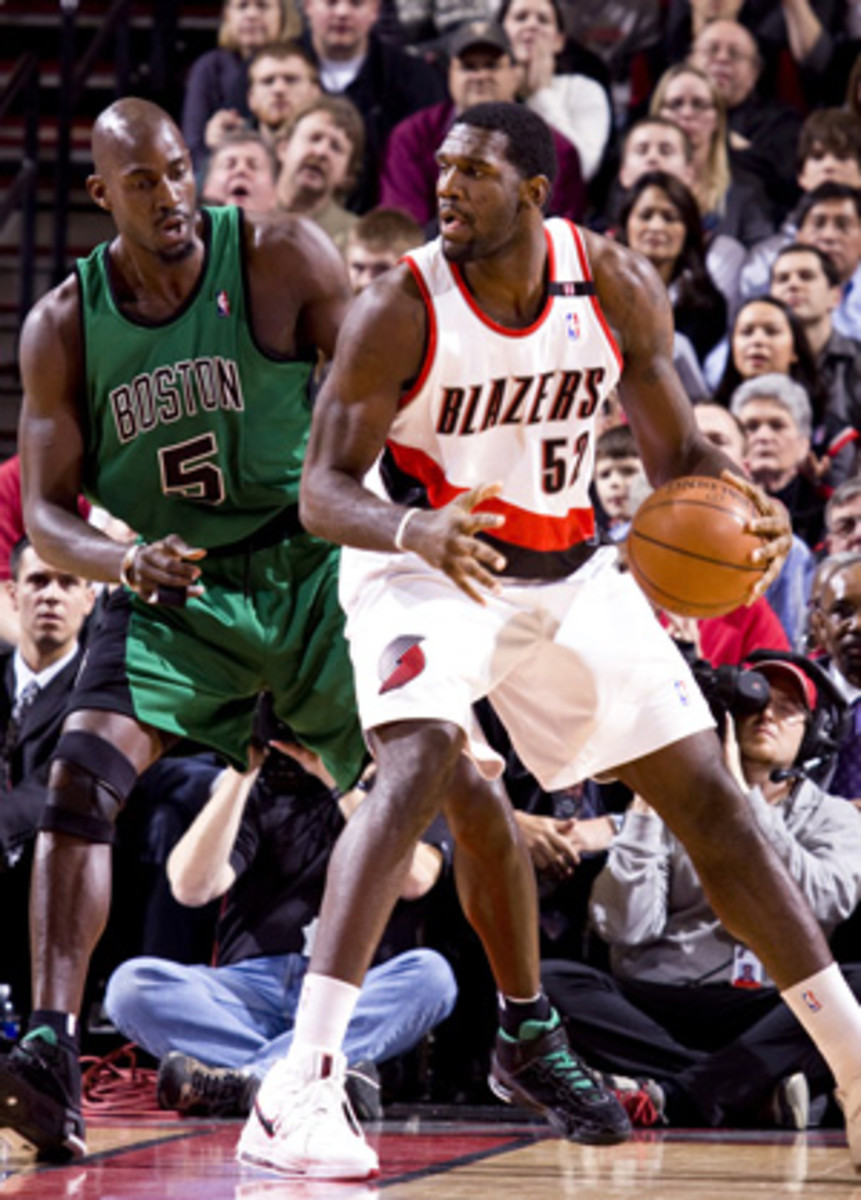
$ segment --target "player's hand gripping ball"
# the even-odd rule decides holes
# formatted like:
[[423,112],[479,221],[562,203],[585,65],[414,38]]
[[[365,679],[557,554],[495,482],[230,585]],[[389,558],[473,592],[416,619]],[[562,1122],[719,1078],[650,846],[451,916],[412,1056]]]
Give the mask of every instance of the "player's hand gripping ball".
[[683,616],[708,617],[723,615],[750,600],[752,588],[762,577],[768,565],[752,561],[753,552],[766,544],[767,539],[746,531],[747,524],[761,515],[752,499],[732,485],[711,476],[691,476],[674,479],[652,492],[635,513],[627,540],[627,560],[632,574],[652,604]]

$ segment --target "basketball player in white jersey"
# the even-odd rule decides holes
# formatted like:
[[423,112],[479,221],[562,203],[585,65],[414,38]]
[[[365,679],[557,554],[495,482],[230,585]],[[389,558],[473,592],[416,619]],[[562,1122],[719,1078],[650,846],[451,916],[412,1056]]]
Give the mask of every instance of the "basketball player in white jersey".
[[[709,713],[686,668],[629,576],[616,570],[614,548],[596,547],[589,493],[596,409],[616,384],[652,484],[687,474],[720,475],[734,465],[700,434],[672,363],[672,321],[665,290],[650,266],[629,250],[541,213],[556,169],[548,128],[524,106],[492,104],[461,113],[438,152],[440,238],[410,255],[355,302],[339,337],[333,368],[318,401],[303,483],[302,517],[309,530],[344,545],[341,583],[362,720],[379,769],[374,792],[337,844],[290,1055],[267,1075],[239,1144],[241,1158],[324,1176],[372,1173],[376,1156],[340,1114],[340,1045],[349,1015],[417,838],[436,812],[464,755],[488,778],[502,766],[473,723],[471,705],[489,695],[520,757],[547,790],[565,787],[587,776],[612,773],[648,801],[685,844],[721,922],[756,953],[830,1064],[846,1108],[854,1162],[861,1157],[861,1013],[791,878],[756,826],[747,803],[727,772]],[[483,938],[503,996],[490,1084],[501,1097],[541,1104],[560,1126],[559,1091],[548,1097],[541,1084],[560,1062],[573,1092],[589,1096],[534,974],[500,971],[500,943],[528,940],[514,906],[506,911],[494,872],[500,838],[470,806],[445,802],[457,843],[458,879],[465,910]],[[757,557],[769,567],[751,598],[775,576],[791,540],[787,516],[758,490],[739,480],[763,515],[750,525],[765,538]]]

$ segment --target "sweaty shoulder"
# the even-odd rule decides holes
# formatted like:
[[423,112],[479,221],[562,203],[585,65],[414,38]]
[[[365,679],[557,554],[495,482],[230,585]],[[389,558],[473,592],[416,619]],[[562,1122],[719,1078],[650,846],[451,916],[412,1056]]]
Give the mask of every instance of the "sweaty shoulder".
[[630,350],[643,339],[652,340],[672,336],[672,314],[665,286],[655,270],[645,258],[626,246],[588,230],[581,229],[601,306],[623,353]]
[[315,290],[323,286],[346,286],[346,272],[340,255],[331,240],[315,223],[305,218],[285,213],[262,215],[245,213],[243,219],[249,268],[256,278],[276,280],[281,288],[288,279],[291,288]]
[[280,212],[270,216],[245,216],[244,223],[249,285],[255,334],[264,345],[280,353],[292,354],[304,350],[320,351],[326,357],[330,356],[350,298],[350,291],[346,268],[341,256],[329,237],[310,220]]

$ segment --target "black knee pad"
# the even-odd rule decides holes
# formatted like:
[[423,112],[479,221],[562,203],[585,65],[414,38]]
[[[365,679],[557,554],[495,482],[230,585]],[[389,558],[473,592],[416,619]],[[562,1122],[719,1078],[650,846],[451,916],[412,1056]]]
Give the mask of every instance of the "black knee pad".
[[103,737],[84,731],[71,731],[61,735],[54,757],[69,768],[67,781],[60,787],[50,787],[39,829],[69,834],[90,842],[112,844],[116,819],[137,779],[137,771],[128,758]]

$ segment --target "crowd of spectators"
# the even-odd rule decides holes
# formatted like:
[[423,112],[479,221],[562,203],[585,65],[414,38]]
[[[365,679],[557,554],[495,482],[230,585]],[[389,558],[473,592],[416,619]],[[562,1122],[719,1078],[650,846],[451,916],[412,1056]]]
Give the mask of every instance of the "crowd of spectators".
[[[771,697],[753,714],[721,702],[736,774],[845,961],[861,963],[857,808],[861,806],[861,724],[853,715],[861,697],[861,162],[861,30],[839,0],[653,0],[502,0],[233,0],[225,0],[217,46],[191,65],[181,118],[204,202],[301,215],[317,223],[343,252],[356,294],[435,231],[435,151],[460,110],[483,100],[518,101],[537,111],[553,129],[560,169],[547,209],[625,242],[651,262],[667,289],[675,322],[675,362],[700,424],[752,480],[787,505],[796,537],[780,579],[752,607],[701,622],[657,614],[683,652],[711,672],[744,668],[755,651],[770,652]],[[479,714],[488,736],[508,758],[506,779],[540,883],[547,980],[581,1054],[642,1100],[642,1075],[651,1078],[649,1119],[682,1124],[739,1120],[804,1126],[810,1119],[809,1095],[827,1094],[827,1074],[790,1029],[767,1069],[739,1084],[744,1064],[776,1022],[774,989],[716,921],[682,850],[642,801],[596,781],[549,796],[523,771],[489,710]],[[168,1029],[161,992],[223,998],[256,960],[298,981],[331,844],[347,813],[331,785],[302,771],[301,746],[268,750],[295,756],[292,772],[272,772],[269,803],[316,838],[314,881],[304,878],[284,839],[272,838],[265,868],[279,880],[278,937],[260,903],[258,849],[267,820],[259,782],[222,775],[223,764],[189,750],[148,788],[147,816],[116,849],[147,865],[144,911],[133,937],[127,925],[105,967],[112,1018],[159,1058],[173,1051],[160,1093],[165,1103],[182,1090],[185,1110],[244,1111],[272,1042],[290,1035],[283,1019],[215,1038],[216,1020]],[[61,694],[99,607],[84,581],[60,578],[23,543],[16,459],[0,469],[0,633],[8,647],[0,710],[7,815],[0,827],[1,882],[22,913],[31,840],[62,705],[52,700],[49,721],[22,703],[32,680]],[[408,902],[423,902],[398,953],[443,955],[403,960],[432,972],[438,1003],[424,1006],[413,1038],[365,1029],[354,1056],[378,1061],[411,1045],[442,1018],[419,1087],[441,1098],[486,1099],[482,1075],[494,1025],[490,978],[457,906],[445,833]],[[608,406],[596,448],[594,500],[601,537],[623,545],[630,517],[648,488],[635,443],[617,406]],[[178,870],[174,847],[194,845],[218,804],[231,808],[236,844],[224,840],[206,894],[189,889],[187,862]],[[207,978],[184,964],[206,963],[216,923],[214,906],[175,941],[157,934],[228,892],[235,950]],[[378,1025],[420,976],[382,967],[369,986],[367,1009]],[[788,750],[762,770],[762,728],[786,724]],[[696,928],[696,979],[675,967],[680,944]],[[71,606],[76,604],[62,638],[44,612]],[[758,1006],[744,999],[747,1024],[738,1025],[739,987],[761,992]],[[26,955],[23,921],[9,935]],[[231,1067],[214,1091],[210,1071]],[[668,880],[659,906],[649,893]],[[24,971],[14,984],[26,1006]]]

